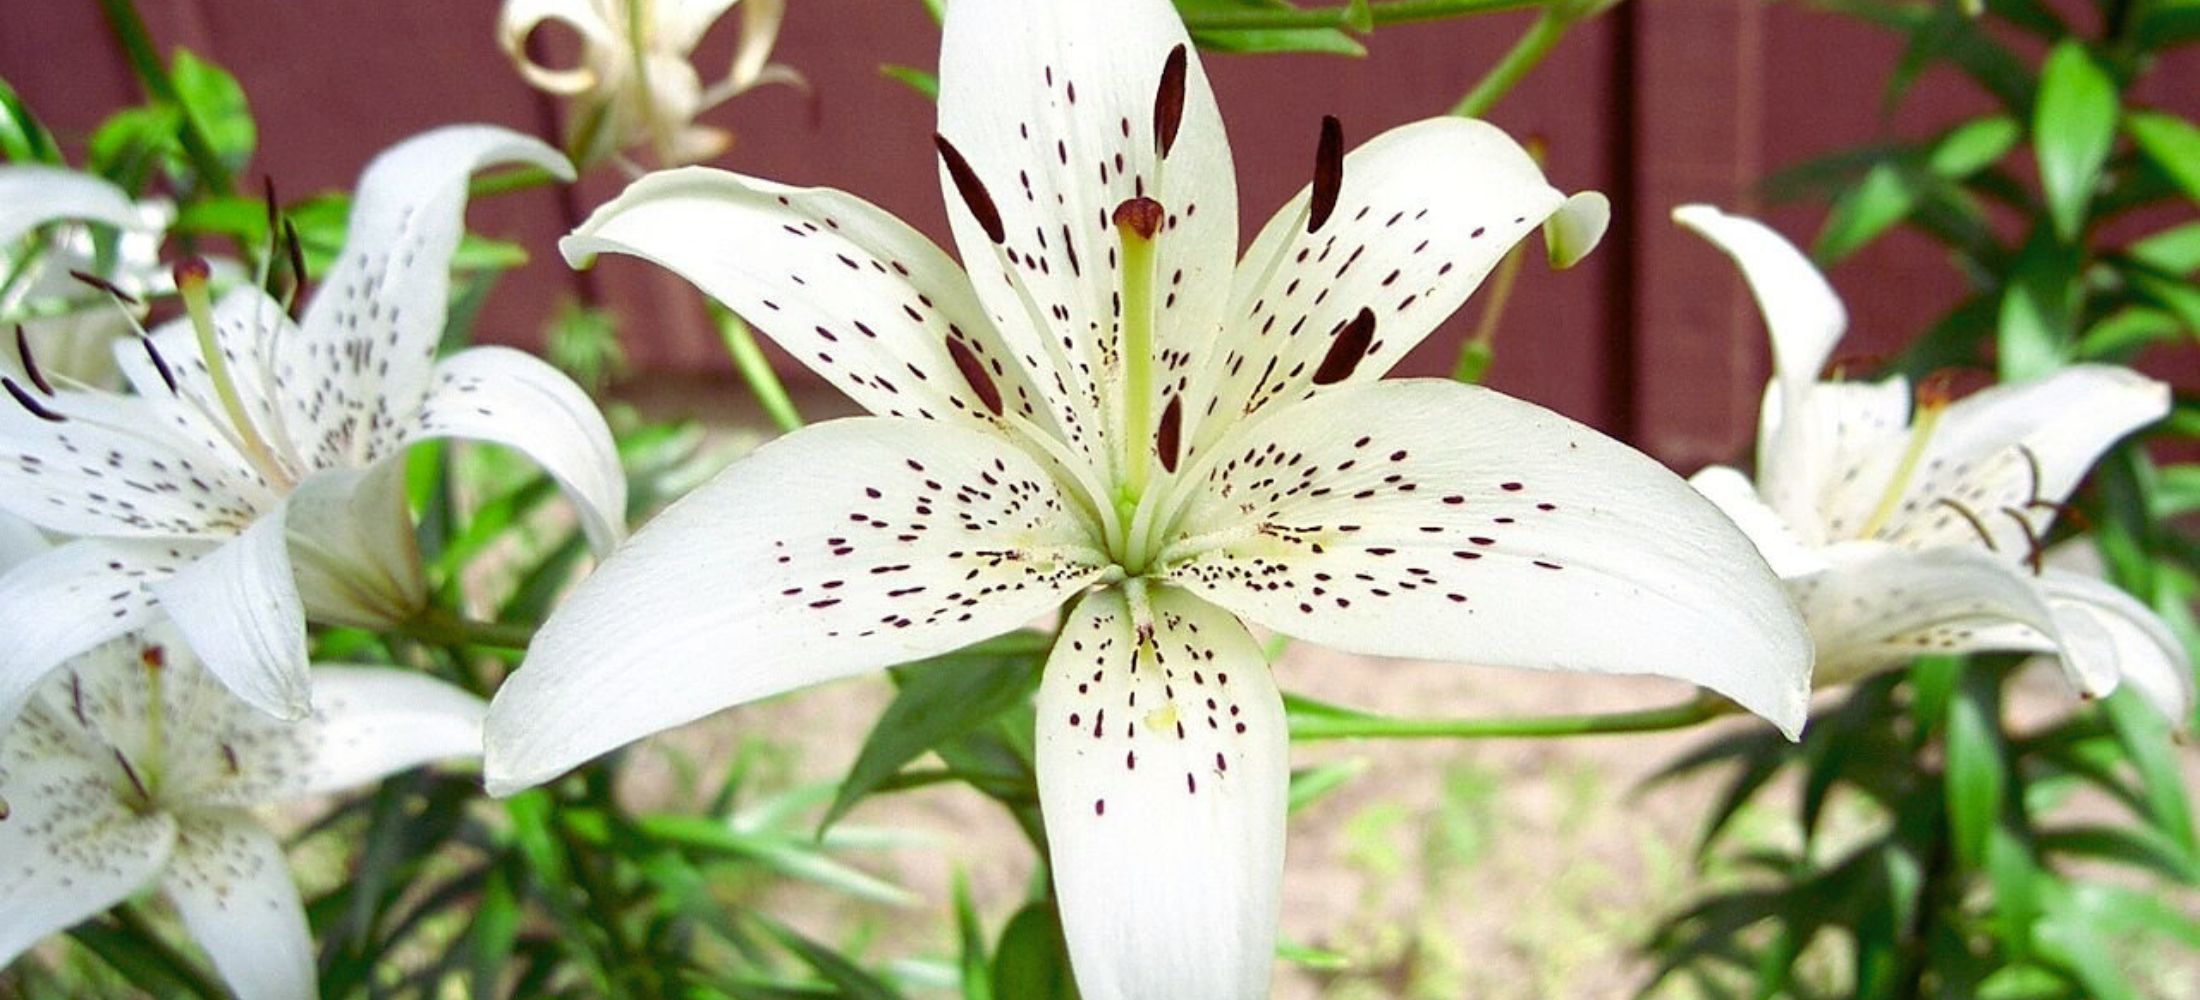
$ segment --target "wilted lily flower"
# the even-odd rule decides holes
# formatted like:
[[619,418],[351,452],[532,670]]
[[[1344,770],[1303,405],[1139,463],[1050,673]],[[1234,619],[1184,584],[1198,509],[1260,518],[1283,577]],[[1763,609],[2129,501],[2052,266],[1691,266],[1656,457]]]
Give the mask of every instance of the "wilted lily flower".
[[495,793],[535,784],[606,750],[732,704],[952,650],[1071,604],[1038,695],[1037,767],[1064,927],[1083,995],[1091,999],[1263,997],[1272,966],[1288,775],[1286,722],[1277,685],[1246,622],[1354,652],[1535,668],[1662,674],[1710,686],[1793,731],[1805,714],[1809,645],[1791,606],[1748,540],[1682,481],[1642,455],[1553,413],[1474,386],[1378,378],[1453,311],[1512,245],[1543,224],[1562,263],[1593,246],[1607,213],[1601,196],[1562,196],[1520,147],[1489,124],[1448,118],[1405,125],[1345,155],[1334,120],[1324,125],[1312,183],[1276,215],[1239,263],[1232,158],[1206,76],[1165,0],[956,0],[947,12],[937,152],[966,271],[910,227],[855,197],[694,168],[643,178],[565,242],[577,262],[604,251],[642,255],[687,276],[878,415],[819,424],[767,445],[664,513],[578,588],[492,703],[485,771]]
[[[798,73],[768,61],[785,12],[785,0],[505,0],[498,28],[500,44],[531,86],[572,100],[568,148],[583,165],[623,149],[647,146],[660,167],[699,162],[726,150],[733,137],[725,130],[694,124],[699,115],[735,96],[768,83],[801,83]],[[689,58],[713,24],[738,4],[742,16],[740,37],[727,76],[706,86]],[[578,34],[581,46],[580,63],[567,69],[541,65],[526,52],[529,35],[548,21],[564,24]]]
[[[133,202],[125,192],[101,178],[56,167],[40,165],[0,165],[0,331],[23,330],[22,344],[0,348],[0,372],[23,378],[22,350],[32,351],[47,376],[101,387],[115,381],[114,343],[131,332],[130,316],[117,310],[113,296],[79,279],[71,272],[89,275],[127,296],[137,297],[165,286],[167,278],[159,263],[160,244],[174,208],[160,201]],[[93,226],[110,230],[113,238],[97,238]]]
[[1706,206],[1684,206],[1673,215],[1736,259],[1766,316],[1776,370],[1762,410],[1755,483],[1730,467],[1707,468],[1692,481],[1748,531],[1794,592],[1817,641],[1819,685],[1841,684],[1926,654],[1998,650],[2058,653],[2074,685],[2090,696],[2129,682],[2174,721],[2187,718],[2193,694],[2190,668],[2179,641],[2149,609],[2109,583],[2043,563],[2043,540],[2086,471],[2116,440],[2168,414],[2169,387],[2118,366],[2076,365],[2041,380],[1993,387],[1954,402],[1931,382],[1914,392],[1900,375],[1875,384],[1817,380],[1846,325],[1845,309],[1823,277],[1794,246],[1765,225]]
[[359,667],[316,668],[313,715],[295,722],[278,721],[242,703],[216,683],[170,630],[159,627],[97,647],[53,675],[18,717],[0,755],[0,924],[0,965],[8,964],[34,944],[157,884],[241,1000],[298,1000],[318,993],[307,922],[279,841],[249,810],[357,786],[429,761],[478,754],[483,704],[463,692],[415,672]]
[[158,606],[173,620],[214,674],[249,703],[285,718],[308,711],[304,619],[375,627],[404,622],[424,607],[425,587],[403,491],[403,453],[415,441],[462,437],[510,446],[530,454],[574,496],[591,539],[606,550],[621,534],[626,487],[608,429],[585,393],[549,365],[514,350],[484,346],[435,360],[447,308],[450,259],[462,233],[467,176],[482,165],[519,160],[563,173],[564,160],[541,143],[502,129],[464,125],[423,134],[384,153],[362,177],[344,250],[299,324],[255,286],[240,287],[213,302],[201,268],[179,266],[179,288],[189,314],[117,353],[136,396],[68,388],[42,378],[35,356],[25,379],[0,382],[10,397],[0,407],[0,506],[52,532],[81,537],[0,577],[0,618],[11,630],[0,650],[0,723],[64,659],[148,622]]

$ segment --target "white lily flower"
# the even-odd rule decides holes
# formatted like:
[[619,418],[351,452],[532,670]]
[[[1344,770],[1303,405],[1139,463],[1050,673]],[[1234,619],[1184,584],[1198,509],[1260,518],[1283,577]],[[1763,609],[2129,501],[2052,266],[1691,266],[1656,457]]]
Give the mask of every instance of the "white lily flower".
[[[499,19],[498,40],[525,80],[540,90],[573,100],[570,149],[584,164],[621,149],[647,146],[661,167],[698,162],[723,153],[733,139],[725,130],[694,124],[697,116],[750,89],[772,83],[801,84],[799,73],[768,61],[784,15],[785,0],[506,0]],[[738,4],[742,16],[740,38],[726,76],[706,86],[689,58],[712,25]],[[578,33],[582,49],[579,64],[570,68],[546,67],[527,55],[526,41],[537,26],[558,22]]]
[[0,506],[53,532],[81,537],[0,577],[0,616],[11,632],[0,652],[0,724],[56,664],[166,612],[217,677],[250,704],[292,719],[308,711],[304,620],[382,627],[405,621],[424,606],[425,588],[403,490],[403,454],[416,441],[457,437],[510,446],[531,456],[573,495],[590,538],[605,551],[622,535],[625,484],[610,433],[586,394],[550,365],[511,349],[484,346],[435,360],[447,308],[450,258],[461,236],[468,175],[484,165],[521,160],[564,174],[564,160],[540,142],[496,127],[462,126],[431,131],[383,153],[362,177],[343,254],[297,325],[257,287],[239,287],[215,302],[189,267],[179,269],[189,315],[116,352],[136,396],[4,380],[13,401],[0,404]]
[[[134,202],[119,187],[92,175],[44,165],[0,165],[0,328],[22,327],[25,343],[47,375],[90,385],[109,385],[115,381],[114,343],[131,333],[130,316],[119,311],[110,295],[71,276],[73,271],[94,275],[128,296],[142,296],[165,285],[158,254],[166,227],[173,221],[174,207],[163,201]],[[0,350],[0,372],[22,378],[25,374],[18,348]],[[112,227],[117,236],[104,248],[93,238],[90,226]],[[43,240],[30,239],[38,230],[46,230]]]
[[0,915],[0,967],[42,940],[158,884],[239,1000],[297,1000],[317,994],[312,942],[279,841],[249,810],[346,789],[430,761],[478,754],[483,706],[479,699],[421,674],[387,668],[317,667],[313,715],[295,722],[276,721],[223,691],[171,631],[157,627],[88,651],[51,677],[17,719],[0,756]]
[[1675,210],[1674,218],[1737,260],[1766,318],[1776,369],[1762,409],[1755,484],[1737,470],[1714,466],[1692,481],[1749,532],[1792,588],[1816,639],[1820,686],[1845,683],[1925,654],[1998,650],[2058,653],[2074,685],[2087,695],[2104,695],[2126,680],[2173,720],[2188,719],[2193,693],[2189,661],[2173,633],[2136,599],[2094,577],[2045,565],[2041,542],[2088,469],[2114,442],[2169,413],[2169,386],[2120,367],[2081,364],[2032,382],[1997,386],[1952,402],[1929,384],[1915,394],[1900,375],[1872,385],[1817,380],[1846,326],[1846,312],[1830,285],[1795,246],[1759,222],[1694,204]]
[[492,792],[511,793],[629,741],[743,701],[941,653],[1017,627],[1073,601],[1038,693],[1037,771],[1065,931],[1083,995],[1091,999],[1264,997],[1271,972],[1283,851],[1287,733],[1279,689],[1245,623],[1354,652],[1534,668],[1660,674],[1712,687],[1793,732],[1805,717],[1810,646],[1792,607],[1747,538],[1676,476],[1637,452],[1550,412],[1473,385],[1378,378],[1452,313],[1514,243],[1546,224],[1562,262],[1590,249],[1608,208],[1600,195],[1561,195],[1517,144],[1487,123],[1429,120],[1381,134],[1346,157],[1335,121],[1325,123],[1312,186],[1283,207],[1237,265],[1237,200],[1230,152],[1210,87],[1177,14],[1165,0],[956,0],[946,15],[938,150],[963,268],[906,224],[853,196],[694,168],[644,177],[565,241],[569,258],[630,252],[681,272],[877,415],[818,424],[765,446],[665,512],[580,586],[492,702],[485,769]]

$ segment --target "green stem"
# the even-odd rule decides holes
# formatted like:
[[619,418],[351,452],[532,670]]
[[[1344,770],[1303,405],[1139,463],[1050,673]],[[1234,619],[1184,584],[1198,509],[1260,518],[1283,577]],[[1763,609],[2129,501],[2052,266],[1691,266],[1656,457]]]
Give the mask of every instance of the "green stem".
[[195,996],[208,1000],[222,1000],[231,994],[196,962],[173,947],[151,924],[135,904],[125,903],[114,908],[111,913],[122,929],[164,966],[164,970],[176,978]]
[[[1186,12],[1184,19],[1189,30],[1236,30],[1346,28],[1352,24],[1352,8],[1348,5],[1305,9],[1225,9]],[[1535,7],[1542,0],[1377,0],[1366,6],[1371,21],[1376,27]]]
[[714,309],[722,339],[737,370],[767,414],[782,432],[791,433],[806,425],[785,388],[757,343],[749,326],[743,319],[729,311]]
[[1468,719],[1403,719],[1360,714],[1294,713],[1289,719],[1292,740],[1303,742],[1360,738],[1403,739],[1461,739],[1563,737],[1663,731],[1688,728],[1732,712],[1735,706],[1721,698],[1705,695],[1688,702],[1660,708],[1604,714],[1564,715],[1532,718]]
[[[604,934],[611,953],[604,968],[613,975],[612,990],[618,996],[661,996],[653,970],[631,940],[623,920],[621,897],[594,862],[604,854],[572,828],[560,814],[549,824],[557,833],[570,871],[582,892],[585,907]],[[592,807],[610,809],[608,805],[588,804]],[[638,989],[639,993],[627,993],[630,988]],[[568,805],[560,802],[561,813]]]
[[479,198],[523,191],[553,185],[560,182],[559,178],[539,167],[527,166],[483,175],[473,179],[469,186],[469,198]]
[[1452,115],[1471,118],[1482,118],[1529,72],[1539,65],[1575,22],[1556,5],[1545,8],[1538,18],[1506,54],[1450,111]]
[[431,606],[421,611],[416,617],[399,627],[401,633],[417,640],[443,646],[481,646],[513,650],[526,650],[534,637],[536,626],[520,622],[485,622],[464,618],[443,609]]
[[127,60],[149,98],[175,106],[181,113],[178,137],[201,183],[219,193],[226,194],[233,192],[233,179],[196,120],[182,101],[166,63],[160,56],[143,21],[132,0],[99,0],[99,4]]
[[1454,380],[1466,384],[1480,384],[1494,360],[1494,340],[1522,265],[1524,243],[1515,245],[1502,260],[1486,285],[1485,302],[1475,330],[1461,347],[1452,375]]

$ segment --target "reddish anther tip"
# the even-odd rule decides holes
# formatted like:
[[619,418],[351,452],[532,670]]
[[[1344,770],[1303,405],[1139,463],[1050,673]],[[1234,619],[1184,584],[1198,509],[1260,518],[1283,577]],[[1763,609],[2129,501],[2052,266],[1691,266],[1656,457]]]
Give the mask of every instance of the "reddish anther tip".
[[204,259],[194,257],[182,260],[173,265],[172,274],[178,289],[191,285],[204,285],[210,278],[211,272],[210,267]]
[[1114,210],[1112,221],[1118,229],[1135,233],[1142,239],[1151,240],[1160,229],[1165,217],[1165,211],[1159,202],[1147,197],[1134,197],[1123,202]]

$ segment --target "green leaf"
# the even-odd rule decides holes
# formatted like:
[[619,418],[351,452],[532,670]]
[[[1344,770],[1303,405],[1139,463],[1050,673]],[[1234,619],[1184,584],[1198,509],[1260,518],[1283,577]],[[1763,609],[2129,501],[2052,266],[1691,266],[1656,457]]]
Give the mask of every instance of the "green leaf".
[[509,877],[501,867],[492,870],[472,911],[466,931],[466,949],[470,957],[471,995],[479,997],[499,997],[503,971],[510,965],[511,956],[518,939],[521,911]]
[[903,995],[881,979],[865,971],[845,957],[784,925],[752,913],[752,917],[770,934],[828,982],[839,989],[844,1000],[904,1000]]
[[885,64],[880,67],[880,74],[903,84],[927,99],[936,102],[939,94],[939,82],[936,74],[919,68],[897,64]]
[[1030,903],[1016,914],[1005,927],[995,951],[992,986],[993,996],[1007,1000],[1075,1000],[1078,996],[1072,977],[1057,913],[1050,901]]
[[4,81],[0,79],[0,158],[9,162],[63,164],[61,154],[51,135],[31,112],[15,90]]
[[168,105],[150,105],[120,110],[101,123],[90,139],[85,163],[89,172],[108,178],[127,190],[142,190],[153,176],[179,148],[176,133],[181,121],[180,112]]
[[2175,338],[2185,327],[2175,315],[2158,309],[2139,307],[2118,310],[2105,317],[2081,335],[2076,352],[2081,359],[2115,361],[2125,359],[2151,344]]
[[201,59],[188,50],[178,48],[173,57],[171,71],[179,100],[185,113],[224,165],[233,172],[243,172],[256,147],[256,127],[243,89],[231,75],[212,63]]
[[2035,231],[2018,258],[2001,297],[1998,330],[1998,360],[2000,377],[2005,381],[2022,381],[2041,377],[2063,366],[2074,338],[2073,325],[2078,307],[2078,267],[2070,252],[2042,230]]
[[1039,657],[1032,654],[974,655],[955,653],[895,670],[901,689],[873,727],[819,827],[821,831],[839,819],[852,806],[917,757],[947,741],[966,734],[1027,699],[1039,682]]
[[2200,130],[2181,118],[2161,112],[2134,111],[2125,118],[2125,128],[2140,150],[2181,187],[2191,199],[2200,204]]
[[2066,39],[2050,53],[2044,66],[2032,125],[2042,184],[2056,232],[2066,242],[2075,242],[2085,225],[2088,209],[2114,141],[2119,98],[2115,82],[2079,41]]
[[958,869],[953,882],[953,902],[960,948],[959,959],[963,1000],[994,1000],[992,975],[982,923],[971,894],[966,873]]
[[2192,222],[2156,232],[2134,242],[2125,251],[2132,257],[2167,272],[2178,275],[2188,275],[2200,268],[2200,222]]
[[2022,129],[2014,119],[2005,115],[1989,115],[1963,123],[1943,135],[1927,156],[1927,166],[1935,175],[1948,180],[1962,180],[1996,163],[2022,139]]
[[1976,680],[1965,684],[1949,704],[1945,735],[1948,822],[1957,857],[1971,870],[1979,870],[1987,861],[1988,838],[1999,820],[2006,784],[1994,706],[1989,692]]
[[1844,192],[1834,201],[1825,223],[1812,247],[1812,257],[1829,266],[1840,261],[1898,225],[1913,212],[1923,198],[1915,179],[1894,162],[1883,162],[1871,168],[1856,186]]
[[2199,857],[2190,805],[2169,726],[2138,692],[2127,687],[2100,701],[2139,776],[2152,827],[2189,857]]
[[1365,758],[1347,758],[1311,768],[1296,770],[1291,774],[1288,798],[1288,812],[1295,813],[1342,787],[1368,770],[1369,764]]

